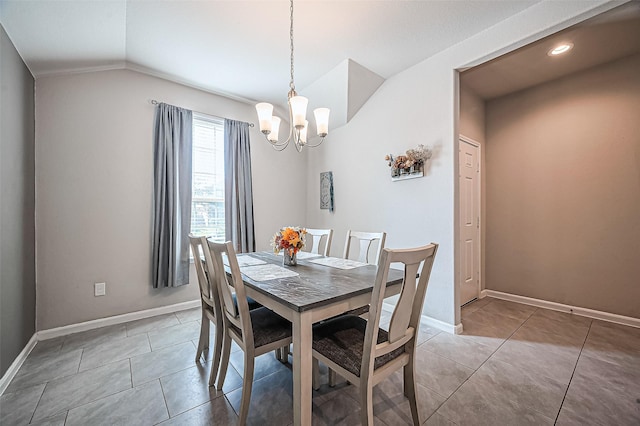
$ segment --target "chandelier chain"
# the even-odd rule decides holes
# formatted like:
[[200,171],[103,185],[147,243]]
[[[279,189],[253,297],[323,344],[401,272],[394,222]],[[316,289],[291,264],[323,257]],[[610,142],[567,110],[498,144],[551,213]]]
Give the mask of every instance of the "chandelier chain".
[[294,75],[294,51],[293,28],[293,0],[291,0],[290,3],[290,72],[291,76],[290,85],[290,89],[295,92]]
[[295,90],[294,73],[294,11],[293,0],[290,0],[290,89],[288,95],[289,129],[289,134],[286,140],[281,142],[278,141],[281,119],[273,115],[274,109],[272,104],[263,102],[257,104],[256,108],[260,122],[260,130],[274,149],[281,152],[292,142],[299,153],[305,147],[317,147],[323,142],[328,133],[329,108],[318,108],[313,111],[316,118],[316,127],[319,143],[311,143],[307,140],[308,132],[308,122],[306,118],[308,99],[297,94]]

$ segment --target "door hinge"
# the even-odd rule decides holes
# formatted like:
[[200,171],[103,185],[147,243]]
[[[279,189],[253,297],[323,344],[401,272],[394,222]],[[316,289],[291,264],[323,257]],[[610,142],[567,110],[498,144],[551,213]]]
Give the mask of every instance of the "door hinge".
[[477,227],[479,230],[480,221],[478,216],[477,219]]

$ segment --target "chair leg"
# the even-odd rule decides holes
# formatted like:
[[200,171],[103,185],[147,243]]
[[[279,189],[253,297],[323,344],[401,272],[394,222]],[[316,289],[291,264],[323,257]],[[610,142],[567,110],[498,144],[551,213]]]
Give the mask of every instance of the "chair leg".
[[216,377],[218,374],[220,367],[223,345],[224,333],[224,329],[222,324],[215,325],[215,333],[214,352],[211,367],[209,385],[212,386]]
[[413,362],[413,356],[410,361],[403,369],[404,377],[404,395],[408,398],[409,402],[414,425],[420,425],[419,411],[417,405],[417,391],[415,378],[415,374]]
[[276,359],[283,363],[284,363],[288,362],[289,346],[285,346],[281,348],[277,348],[274,352]]
[[361,424],[364,426],[373,426],[373,413],[372,390],[372,386],[368,383],[362,383],[360,387],[361,415]]
[[205,316],[204,310],[201,319],[201,324],[200,333],[197,351],[196,353],[195,362],[199,362],[200,359],[205,348],[209,348],[209,342],[210,322],[209,318]]
[[319,363],[318,359],[314,358],[313,357],[312,364],[312,388],[315,390],[319,390],[320,386],[320,378],[319,367]]
[[250,404],[254,371],[254,364],[255,360],[253,351],[248,349],[245,353],[243,381],[241,403],[239,413],[238,425],[245,425],[247,420]]
[[329,378],[328,379],[328,383],[330,387],[334,387],[336,383],[336,373],[330,367],[328,370],[328,374]]
[[[231,338],[225,329],[223,335],[222,355],[218,375],[216,386],[216,390],[222,390],[224,383],[229,362],[231,343]],[[211,386],[215,377],[215,373],[212,366],[212,370],[210,375],[209,384]]]

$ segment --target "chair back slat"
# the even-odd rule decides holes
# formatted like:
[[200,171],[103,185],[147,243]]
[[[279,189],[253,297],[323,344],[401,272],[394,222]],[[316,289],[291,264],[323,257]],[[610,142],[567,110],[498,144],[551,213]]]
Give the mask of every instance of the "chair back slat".
[[361,376],[371,377],[373,370],[381,312],[382,308],[383,296],[385,292],[390,263],[388,259],[390,251],[386,249],[382,251],[373,289],[371,301],[369,308],[369,313],[365,335],[361,371]]
[[365,263],[367,263],[369,250],[372,242],[373,240],[360,239],[359,242],[359,252],[358,261]]
[[206,236],[197,237],[190,234],[189,239],[194,259],[194,264],[199,284],[201,299],[205,304],[211,307],[215,318],[221,318],[222,310],[218,289],[215,280],[215,274],[208,248],[207,240]]
[[201,296],[209,300],[211,299],[211,288],[208,277],[209,270],[206,271],[202,258],[204,255],[204,251],[201,237],[196,237],[190,234],[189,236],[189,240],[192,250],[194,261],[194,265],[196,272],[200,290]]
[[[221,293],[222,309],[225,315],[225,320],[230,322],[241,330],[243,342],[253,348],[253,335],[246,293],[235,251],[232,242],[216,243],[208,240],[209,251],[212,258],[212,263],[216,271],[216,280],[218,287],[218,291]],[[225,270],[223,258],[225,253],[229,264],[231,284],[229,282],[229,277]],[[236,297],[234,302],[233,294],[234,292]]]
[[417,335],[419,325],[421,320],[423,307],[427,289],[433,265],[438,247],[438,244],[431,243],[433,247],[432,251],[423,263],[418,282],[418,286],[413,303],[412,313],[409,325],[414,327]]
[[417,289],[417,284],[416,275],[420,266],[419,262],[405,265],[405,270],[403,286],[400,296],[397,302],[389,324],[389,342],[393,343],[401,338],[405,336],[410,321],[413,304]]
[[312,237],[313,241],[312,242],[312,247],[310,251],[310,252],[315,254],[319,254],[320,247],[320,243],[322,239],[322,236],[317,237],[313,236]]
[[[381,252],[384,247],[386,236],[386,232],[361,232],[348,230],[346,238],[343,258],[349,259],[352,239],[358,240],[359,247],[358,258],[357,260],[364,263],[370,263],[375,265],[379,264]],[[369,255],[371,246],[374,241],[377,241],[378,246],[375,254],[375,258]]]
[[216,271],[216,275],[218,290],[221,295],[222,305],[225,315],[237,318],[238,314],[237,306],[234,302],[233,297],[234,289],[230,284],[224,268],[223,254],[226,254],[226,245],[209,241],[208,243],[213,264]]
[[[312,247],[310,253],[316,254],[320,254],[325,256],[329,256],[330,247],[333,233],[333,229],[320,229],[306,228],[307,234],[312,236]],[[324,250],[320,251],[320,249],[322,242],[324,236],[325,239]]]

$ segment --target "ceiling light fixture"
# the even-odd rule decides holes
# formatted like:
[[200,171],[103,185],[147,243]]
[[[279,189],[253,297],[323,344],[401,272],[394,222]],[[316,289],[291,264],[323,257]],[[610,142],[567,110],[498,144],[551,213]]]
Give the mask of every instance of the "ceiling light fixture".
[[281,119],[273,115],[273,105],[265,102],[256,105],[259,122],[260,130],[274,149],[282,152],[292,140],[298,152],[301,152],[303,147],[317,147],[323,142],[328,133],[328,125],[330,110],[327,108],[318,108],[314,110],[314,114],[316,122],[317,135],[321,138],[316,144],[310,144],[307,139],[308,129],[308,122],[306,119],[306,111],[308,102],[307,98],[299,96],[295,90],[294,77],[294,54],[293,31],[293,0],[290,0],[290,88],[288,94],[289,124],[290,122],[289,135],[286,141],[282,142],[278,142],[278,136]]
[[573,48],[573,43],[564,43],[555,47],[548,52],[548,56],[555,56],[560,55],[567,52]]

